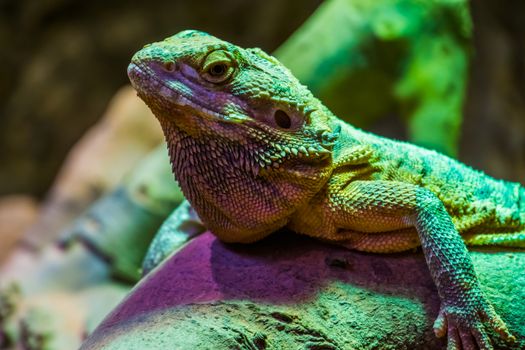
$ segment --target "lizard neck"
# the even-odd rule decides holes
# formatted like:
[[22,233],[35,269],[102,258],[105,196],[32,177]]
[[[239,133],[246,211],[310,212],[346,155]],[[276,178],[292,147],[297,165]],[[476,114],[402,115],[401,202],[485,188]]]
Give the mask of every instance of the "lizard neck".
[[210,136],[193,137],[178,128],[172,123],[162,123],[167,141],[174,174],[179,183],[184,194],[208,228],[222,240],[232,242],[251,242],[262,238],[287,224],[291,214],[308,201],[323,187],[331,174],[331,158],[326,157],[321,165],[318,160],[309,161],[304,158],[287,160],[277,168],[270,164],[262,166],[257,156],[268,145],[253,143],[241,144]]

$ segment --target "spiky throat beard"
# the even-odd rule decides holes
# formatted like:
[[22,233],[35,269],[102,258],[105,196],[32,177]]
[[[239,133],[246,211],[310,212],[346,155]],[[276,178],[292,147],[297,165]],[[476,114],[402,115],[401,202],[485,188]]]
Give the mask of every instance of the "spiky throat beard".
[[[179,126],[180,119],[166,118],[156,113],[165,134],[174,174],[180,184],[184,194],[208,228],[224,241],[249,242],[259,239],[285,225],[292,212],[302,205],[321,189],[328,178],[331,160],[331,153],[319,147],[307,146],[292,140],[280,139],[261,130],[254,129],[241,124],[217,123],[198,130],[188,130]],[[196,116],[185,116],[189,120],[205,120]]]

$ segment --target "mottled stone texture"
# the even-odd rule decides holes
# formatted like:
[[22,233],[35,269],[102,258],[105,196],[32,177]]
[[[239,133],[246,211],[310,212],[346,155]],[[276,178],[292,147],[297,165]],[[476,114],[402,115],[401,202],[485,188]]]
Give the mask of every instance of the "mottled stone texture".
[[[381,255],[359,253],[287,233],[281,232],[259,243],[248,245],[225,245],[208,233],[199,237],[145,278],[84,343],[82,349],[296,349],[436,349],[444,348],[444,342],[434,337],[431,326],[438,312],[439,302],[436,290],[421,254]],[[516,334],[525,337],[525,251],[479,251],[471,254],[484,290],[498,312]]]

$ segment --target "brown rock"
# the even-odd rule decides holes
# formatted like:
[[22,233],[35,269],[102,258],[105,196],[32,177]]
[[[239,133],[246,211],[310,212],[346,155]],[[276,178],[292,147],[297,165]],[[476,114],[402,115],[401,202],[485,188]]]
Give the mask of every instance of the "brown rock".
[[75,145],[69,153],[45,201],[39,214],[38,219],[25,238],[26,243],[36,247],[40,247],[56,238],[64,228],[102,194],[111,189],[154,147],[158,145],[163,139],[161,130],[148,108],[136,96],[135,92],[130,86],[126,86],[115,95],[107,111],[99,122],[88,131]]
[[37,205],[34,199],[28,196],[18,195],[8,196],[0,197],[0,263],[7,257],[16,243],[22,236],[30,225],[34,222],[37,212]]

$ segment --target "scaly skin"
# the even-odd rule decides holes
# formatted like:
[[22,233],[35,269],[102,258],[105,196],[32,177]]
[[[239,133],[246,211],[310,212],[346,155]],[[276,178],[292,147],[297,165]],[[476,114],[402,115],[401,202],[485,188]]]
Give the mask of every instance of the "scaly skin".
[[[441,299],[441,309],[434,327],[437,336],[448,335],[448,349],[491,349],[491,329],[510,342],[515,340],[482,292],[465,244],[490,244],[525,247],[525,189],[518,184],[496,180],[443,155],[408,144],[383,138],[357,129],[339,120],[274,58],[257,49],[243,49],[202,32],[184,31],[163,41],[146,46],[134,56],[128,70],[132,84],[160,121],[167,140],[174,173],[188,201],[174,216],[191,218],[191,232],[200,232],[198,220],[222,240],[228,242],[254,242],[285,226],[297,232],[364,251],[383,253],[404,251],[421,245]],[[163,236],[156,239],[144,266],[149,269],[160,261],[170,250],[169,235],[165,229]]]

